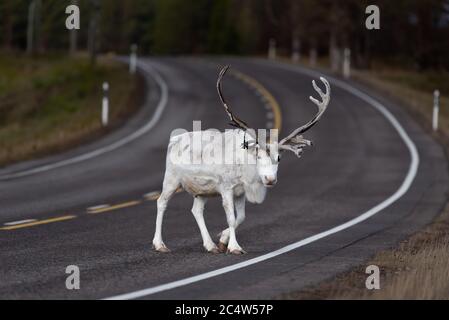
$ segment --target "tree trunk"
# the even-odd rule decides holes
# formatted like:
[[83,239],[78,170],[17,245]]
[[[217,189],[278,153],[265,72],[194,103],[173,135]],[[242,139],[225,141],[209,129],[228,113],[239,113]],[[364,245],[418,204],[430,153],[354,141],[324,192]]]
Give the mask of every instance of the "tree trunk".
[[99,18],[100,4],[100,0],[91,0],[92,6],[90,18],[89,28],[88,43],[89,52],[90,56],[91,64],[94,65],[96,64],[97,54],[97,38]]
[[[77,35],[78,30],[74,29],[70,31],[69,36],[70,37],[69,40],[70,45],[69,49],[70,55],[74,55],[76,53],[77,49]],[[72,0],[72,4],[78,6],[78,0]]]
[[333,27],[330,31],[329,48],[329,56],[331,64],[331,68],[332,72],[336,72],[339,70],[340,62],[340,55],[338,50],[337,45],[336,33],[334,28]]
[[30,56],[34,53],[35,43],[35,26],[36,6],[36,1],[34,0],[30,3],[28,10],[28,19],[27,24],[28,22],[27,33],[27,52]]
[[4,6],[5,10],[4,19],[4,32],[5,32],[3,41],[3,45],[4,49],[8,51],[12,49],[13,45],[13,11],[11,7],[12,6],[11,1],[8,1]]

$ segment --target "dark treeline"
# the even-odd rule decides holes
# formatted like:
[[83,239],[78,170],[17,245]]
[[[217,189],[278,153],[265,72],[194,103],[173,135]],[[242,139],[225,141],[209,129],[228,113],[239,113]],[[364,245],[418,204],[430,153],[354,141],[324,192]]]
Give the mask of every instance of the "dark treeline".
[[[128,52],[132,43],[138,43],[141,53],[162,54],[262,54],[267,52],[269,40],[275,38],[280,54],[291,55],[292,44],[296,39],[301,45],[302,56],[315,49],[320,56],[328,55],[331,48],[352,48],[354,63],[360,67],[369,66],[373,58],[418,68],[449,68],[449,0],[381,0],[377,1],[357,0],[77,0],[81,10],[81,29],[78,36],[78,48],[87,48],[89,24],[97,12],[99,19],[96,39],[98,49],[102,52]],[[65,28],[65,7],[74,0],[39,0],[40,8],[36,23],[36,45],[38,52],[44,53],[56,50],[66,50],[69,46],[69,33]],[[28,15],[30,0],[0,0],[0,43],[4,51],[25,50],[27,45]],[[365,9],[370,3],[380,6],[381,20],[381,30],[370,31],[365,28]]]

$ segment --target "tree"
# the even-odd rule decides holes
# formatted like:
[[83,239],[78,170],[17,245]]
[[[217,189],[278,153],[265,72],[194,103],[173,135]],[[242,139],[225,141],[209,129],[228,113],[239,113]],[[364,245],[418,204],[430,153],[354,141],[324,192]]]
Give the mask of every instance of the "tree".
[[211,13],[208,35],[208,49],[209,53],[220,53],[224,52],[233,53],[237,53],[239,42],[238,35],[235,29],[234,22],[231,18],[231,8],[229,0],[214,0],[214,6]]
[[6,1],[0,4],[0,17],[4,17],[3,22],[0,26],[0,35],[3,44],[3,48],[9,51],[12,47],[13,41],[13,30],[14,22],[13,9],[13,5],[11,1]]
[[204,52],[207,41],[209,14],[212,2],[205,0],[188,1],[182,0],[157,0],[155,5],[156,13],[154,27],[153,48],[156,53],[170,54],[189,53],[197,53]]

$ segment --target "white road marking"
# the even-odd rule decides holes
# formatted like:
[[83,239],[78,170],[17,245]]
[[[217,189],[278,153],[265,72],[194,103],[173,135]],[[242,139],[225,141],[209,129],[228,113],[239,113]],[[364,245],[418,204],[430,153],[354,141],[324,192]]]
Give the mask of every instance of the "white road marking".
[[[359,216],[344,223],[328,230],[317,234],[261,256],[222,268],[190,277],[160,285],[137,291],[108,298],[105,300],[123,300],[136,299],[184,286],[221,275],[237,270],[271,259],[327,237],[347,229],[364,221],[375,215],[395,202],[403,196],[409,189],[416,176],[419,165],[419,155],[416,146],[398,121],[385,106],[356,88],[344,82],[332,77],[328,77],[333,85],[354,95],[369,104],[380,112],[391,124],[396,130],[404,142],[408,149],[411,157],[411,161],[408,172],[401,186],[395,193],[385,200]],[[285,65],[277,64],[275,66],[313,76],[318,78],[321,74],[315,71],[284,66]]]
[[14,226],[27,223],[38,221],[35,219],[28,219],[26,220],[16,221],[12,222],[4,223],[5,226]]
[[267,119],[271,120],[274,119],[274,113],[272,112],[268,112],[267,115]]
[[117,149],[139,138],[148,132],[156,125],[163,113],[168,101],[168,86],[166,83],[156,70],[145,63],[139,62],[139,67],[150,74],[157,83],[161,91],[161,96],[155,112],[149,122],[138,130],[131,134],[107,146],[100,148],[88,153],[54,163],[15,173],[7,174],[0,177],[0,181],[5,180],[27,176],[47,171],[91,159],[106,153]]
[[268,129],[272,129],[274,126],[273,122],[268,122],[266,125],[266,126]]

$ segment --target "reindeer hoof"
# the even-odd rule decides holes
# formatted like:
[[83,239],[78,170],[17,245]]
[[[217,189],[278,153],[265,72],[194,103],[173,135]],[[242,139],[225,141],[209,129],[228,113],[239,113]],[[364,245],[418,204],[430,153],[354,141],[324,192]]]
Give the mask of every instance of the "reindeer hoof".
[[224,253],[227,252],[227,245],[221,242],[219,242],[218,247],[218,249],[220,253]]
[[172,252],[164,245],[157,246],[153,245],[153,249],[157,251],[158,252],[163,253],[167,253]]
[[219,254],[221,253],[219,249],[219,248],[216,247],[210,250],[208,250],[209,253],[214,254]]
[[242,255],[247,253],[243,250],[233,249],[235,250],[228,250],[227,252],[228,254],[237,255]]

